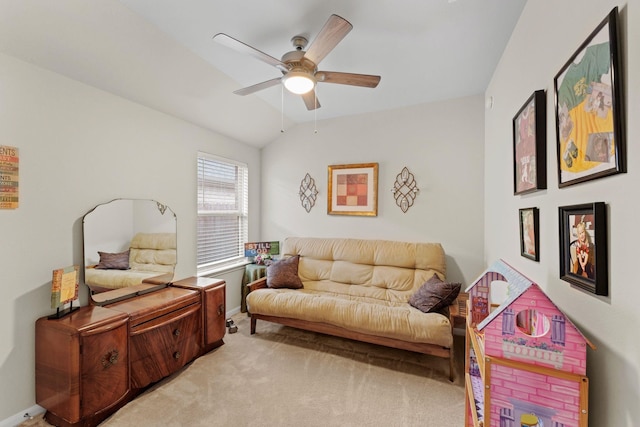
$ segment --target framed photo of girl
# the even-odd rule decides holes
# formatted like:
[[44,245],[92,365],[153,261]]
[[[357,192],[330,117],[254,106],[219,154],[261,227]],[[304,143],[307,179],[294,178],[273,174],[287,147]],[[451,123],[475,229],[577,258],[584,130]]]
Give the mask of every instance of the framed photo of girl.
[[521,256],[535,261],[539,261],[539,209],[534,207],[530,208],[519,209],[520,231],[520,240]]
[[546,98],[544,90],[536,90],[528,99],[513,119],[513,141],[514,195],[523,194],[547,188],[546,147]]
[[559,207],[560,245],[560,278],[580,288],[597,295],[608,295],[608,261],[606,207],[605,203],[601,202],[594,203]]
[[626,146],[623,121],[622,82],[618,36],[618,10],[616,6],[582,44],[556,76],[554,80],[558,175],[558,184],[560,188],[582,182],[627,171],[625,156]]

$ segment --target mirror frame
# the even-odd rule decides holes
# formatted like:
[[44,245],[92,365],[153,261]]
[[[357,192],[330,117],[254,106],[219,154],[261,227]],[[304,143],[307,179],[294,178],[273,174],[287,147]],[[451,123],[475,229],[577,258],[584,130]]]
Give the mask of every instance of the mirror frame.
[[[165,273],[158,273],[147,279],[141,279],[141,283],[130,286],[108,289],[87,281],[87,268],[98,263],[97,258],[91,259],[87,253],[98,253],[96,248],[100,247],[104,252],[111,251],[115,253],[125,251],[136,233],[165,232],[175,233],[177,243],[177,217],[173,210],[164,204],[152,199],[138,199],[118,198],[98,205],[89,211],[82,217],[83,255],[83,281],[89,289],[89,296],[94,305],[102,305],[150,292],[166,287],[173,281],[178,258],[177,247],[176,243],[175,263],[171,272]],[[87,219],[91,214],[95,215],[100,209],[120,202],[131,202],[131,207],[124,205],[127,209],[123,209],[116,205],[112,205],[113,212],[103,211],[103,214],[121,216],[123,221],[105,225],[101,217],[92,217],[99,221],[93,224]],[[152,203],[153,207],[142,206],[145,208],[140,212],[136,212],[136,202]],[[149,215],[154,206],[162,216],[160,221]],[[98,245],[90,236],[94,235],[99,234],[98,239],[112,240],[103,245],[102,241]],[[120,270],[121,274],[126,275],[126,271]],[[96,234],[96,227],[99,223],[99,230]],[[153,224],[149,226],[150,218]],[[123,245],[122,240],[127,240]]]

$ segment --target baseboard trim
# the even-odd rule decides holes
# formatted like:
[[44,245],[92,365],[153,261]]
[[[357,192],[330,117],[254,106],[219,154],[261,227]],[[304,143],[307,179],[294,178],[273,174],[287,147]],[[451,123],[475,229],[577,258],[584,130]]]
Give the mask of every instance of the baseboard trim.
[[34,417],[39,415],[47,411],[42,407],[38,405],[35,405],[1,421],[0,422],[0,427],[14,427],[18,426],[25,421],[30,417]]
[[[28,417],[34,417],[46,412],[46,409],[38,405],[35,405],[17,413],[3,420],[0,420],[0,427],[17,427],[22,423],[27,420]],[[240,312],[240,305],[226,312],[227,318],[232,316]]]

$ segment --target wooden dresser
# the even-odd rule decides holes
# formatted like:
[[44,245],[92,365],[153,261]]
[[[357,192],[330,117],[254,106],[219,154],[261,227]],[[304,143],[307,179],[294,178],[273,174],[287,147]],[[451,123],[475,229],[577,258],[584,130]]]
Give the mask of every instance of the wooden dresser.
[[225,284],[224,280],[192,277],[173,283],[167,287],[101,306],[92,305],[83,307],[61,319],[39,318],[36,323],[36,402],[47,410],[45,419],[56,426],[95,426],[150,385],[175,372],[199,356],[223,344],[225,329]]

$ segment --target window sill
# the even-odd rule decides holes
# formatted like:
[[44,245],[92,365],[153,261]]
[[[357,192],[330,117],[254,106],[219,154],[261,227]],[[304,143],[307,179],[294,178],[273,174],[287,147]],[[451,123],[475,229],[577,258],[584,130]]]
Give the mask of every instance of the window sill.
[[228,272],[234,270],[240,269],[245,267],[246,265],[251,263],[251,262],[244,260],[240,261],[208,268],[197,271],[197,276],[202,277],[206,277]]

